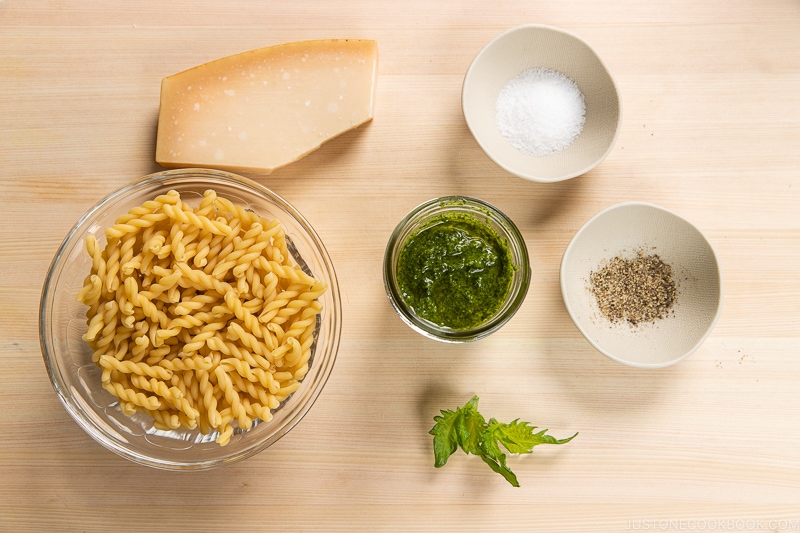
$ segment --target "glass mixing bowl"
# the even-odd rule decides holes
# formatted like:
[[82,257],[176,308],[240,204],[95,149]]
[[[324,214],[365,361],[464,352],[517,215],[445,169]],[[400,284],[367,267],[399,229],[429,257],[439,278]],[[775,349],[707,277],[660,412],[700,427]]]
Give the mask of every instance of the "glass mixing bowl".
[[[92,438],[111,451],[134,462],[162,469],[183,470],[208,469],[249,457],[267,448],[291,430],[309,410],[321,392],[333,368],[339,344],[341,325],[340,290],[331,260],[318,235],[302,215],[281,197],[251,180],[226,172],[201,169],[167,171],[149,175],[112,193],[88,211],[71,230],[56,253],[46,277],[41,298],[39,323],[41,348],[50,379],[60,400],[70,415]],[[322,309],[317,318],[308,370],[300,386],[273,411],[273,418],[267,422],[256,419],[249,430],[236,429],[227,445],[221,446],[215,442],[218,433],[203,434],[197,429],[158,430],[149,415],[137,413],[131,416],[122,412],[118,399],[101,387],[101,370],[92,360],[92,351],[82,337],[87,330],[86,317],[87,306],[76,299],[93,262],[86,251],[84,240],[90,234],[95,235],[101,247],[105,245],[105,230],[130,209],[171,190],[178,191],[184,201],[196,207],[207,189],[214,189],[217,194],[265,218],[279,220],[285,228],[288,249],[305,272],[327,284],[328,288],[321,297]]]

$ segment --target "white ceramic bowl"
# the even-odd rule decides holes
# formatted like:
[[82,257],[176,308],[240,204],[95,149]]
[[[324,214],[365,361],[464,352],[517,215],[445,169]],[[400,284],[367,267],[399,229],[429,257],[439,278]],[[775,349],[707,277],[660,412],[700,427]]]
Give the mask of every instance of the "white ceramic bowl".
[[[563,255],[560,271],[561,292],[568,313],[584,337],[599,351],[615,361],[639,368],[657,368],[669,366],[683,360],[696,350],[710,334],[720,315],[722,307],[722,276],[714,250],[704,234],[688,221],[666,209],[652,204],[634,202],[618,204],[603,210],[588,221],[574,236]],[[663,262],[671,266],[676,287],[675,305],[665,318],[634,326],[625,322],[613,322],[601,314],[595,295],[590,290],[590,274],[601,268],[604,262],[618,256],[626,257],[634,255],[639,251],[657,254]]]
[[[615,82],[599,55],[582,39],[562,29],[540,25],[524,25],[507,30],[487,44],[475,58],[466,73],[462,90],[462,109],[467,124],[475,139],[487,156],[503,169],[522,178],[538,182],[554,182],[576,177],[589,171],[601,163],[611,151],[618,135],[621,121],[621,106]],[[530,155],[514,147],[501,133],[496,120],[496,103],[499,93],[508,82],[529,68],[546,68],[560,72],[575,82],[583,94],[586,108],[585,124],[580,134],[565,150],[550,155],[540,156]]]
[[[147,176],[109,195],[85,214],[71,230],[58,250],[45,280],[40,307],[40,340],[46,366],[56,393],[69,414],[92,438],[111,451],[134,462],[161,469],[184,470],[206,469],[241,460],[265,449],[289,432],[310,409],[322,390],[332,370],[338,349],[341,326],[341,311],[338,284],[330,257],[315,231],[300,213],[279,196],[253,181],[222,171],[193,169],[167,171]],[[329,285],[321,299],[324,308],[318,316],[309,369],[299,389],[290,395],[274,412],[270,422],[256,421],[250,430],[237,429],[225,447],[215,443],[217,432],[204,435],[196,429],[164,430],[155,428],[151,417],[140,413],[130,416],[121,412],[118,400],[101,387],[101,371],[92,360],[92,351],[82,337],[86,330],[86,306],[75,300],[92,265],[83,241],[90,234],[96,235],[102,247],[105,243],[105,228],[130,209],[171,190],[177,190],[185,202],[197,206],[206,189],[214,189],[217,194],[266,218],[280,220],[285,229],[290,251],[306,272]]]

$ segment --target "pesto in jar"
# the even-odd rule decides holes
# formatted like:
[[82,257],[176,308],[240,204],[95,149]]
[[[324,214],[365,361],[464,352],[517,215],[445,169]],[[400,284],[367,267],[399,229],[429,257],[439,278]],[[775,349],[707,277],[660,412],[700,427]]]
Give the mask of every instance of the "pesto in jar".
[[455,330],[465,330],[478,326],[493,317],[502,306],[510,289],[515,269],[508,243],[490,225],[467,213],[451,212],[436,216],[407,238],[400,252],[397,269],[397,280],[402,297],[418,316],[443,327]]

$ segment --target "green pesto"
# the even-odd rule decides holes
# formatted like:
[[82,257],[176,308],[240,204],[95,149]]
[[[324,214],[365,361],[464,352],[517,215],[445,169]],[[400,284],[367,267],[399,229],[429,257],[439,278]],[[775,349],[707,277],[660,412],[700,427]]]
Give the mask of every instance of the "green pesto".
[[409,237],[403,245],[398,261],[397,278],[402,297],[417,315],[435,324],[455,330],[470,329],[487,321],[501,308],[510,289],[515,269],[508,243],[490,226],[469,213],[451,212],[436,216]]

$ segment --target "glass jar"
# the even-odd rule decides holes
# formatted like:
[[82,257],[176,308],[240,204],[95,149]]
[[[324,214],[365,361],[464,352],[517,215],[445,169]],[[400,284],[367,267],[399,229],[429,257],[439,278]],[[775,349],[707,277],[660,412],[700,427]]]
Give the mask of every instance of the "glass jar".
[[[523,237],[513,222],[497,208],[479,199],[462,196],[450,196],[430,200],[413,209],[398,225],[393,232],[386,247],[383,269],[384,283],[388,298],[402,320],[416,331],[427,337],[444,342],[469,342],[485,337],[501,328],[516,312],[524,300],[529,286],[531,273],[527,250]],[[408,301],[398,280],[398,267],[403,249],[413,237],[439,220],[447,220],[447,217],[466,217],[495,235],[497,239],[508,251],[512,270],[510,284],[502,302],[492,314],[476,324],[465,327],[451,327],[443,323],[437,323],[423,317]],[[465,309],[464,313],[471,312]]]

